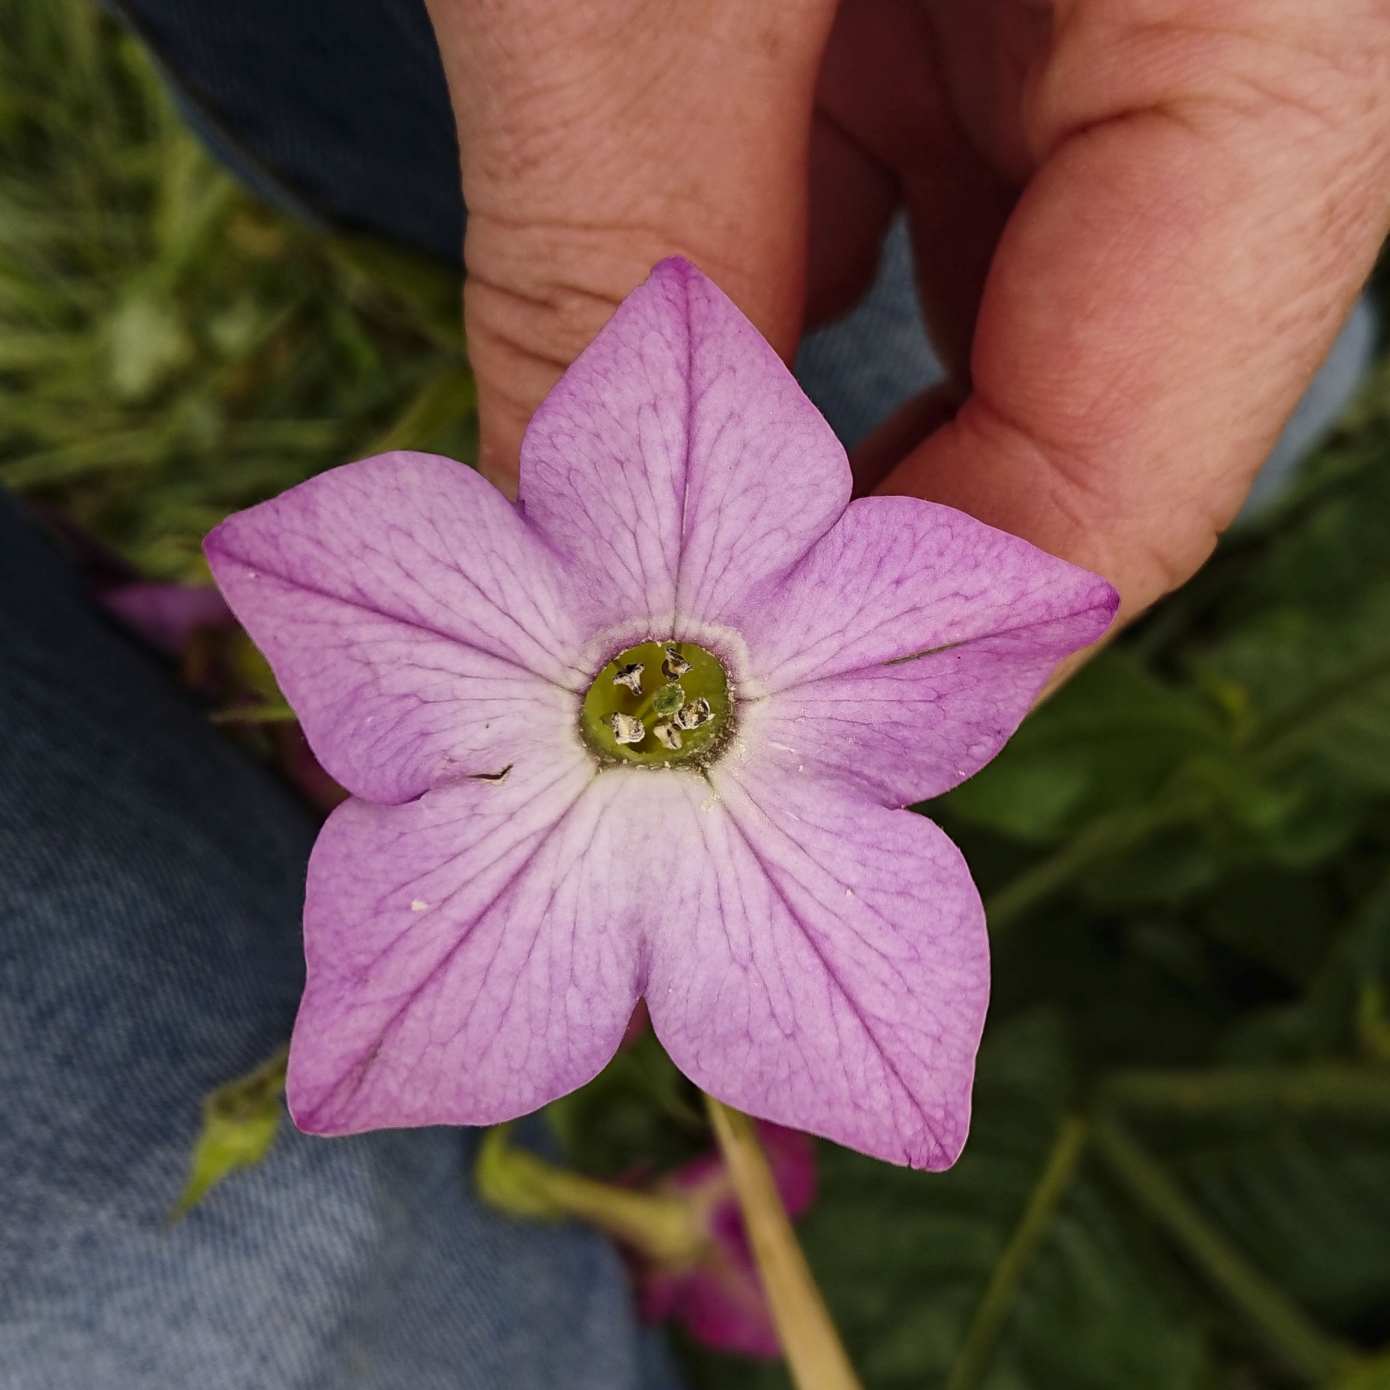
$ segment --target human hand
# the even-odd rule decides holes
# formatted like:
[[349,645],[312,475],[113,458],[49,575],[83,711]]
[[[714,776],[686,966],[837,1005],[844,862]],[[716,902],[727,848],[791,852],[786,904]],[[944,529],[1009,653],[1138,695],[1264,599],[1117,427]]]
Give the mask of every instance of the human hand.
[[1204,559],[1328,347],[1372,263],[1390,219],[1390,8],[1374,0],[1054,0],[844,0],[798,0],[773,7],[704,0],[673,7],[640,0],[561,6],[553,0],[430,0],[459,120],[468,225],[466,319],[480,389],[484,471],[505,485],[513,477],[522,429],[546,390],[658,258],[682,253],[711,274],[788,358],[802,323],[846,309],[871,276],[878,239],[901,198],[910,213],[926,317],[953,381],[887,424],[855,458],[862,485],[945,501],[1109,577],[1133,613],[1188,576]]

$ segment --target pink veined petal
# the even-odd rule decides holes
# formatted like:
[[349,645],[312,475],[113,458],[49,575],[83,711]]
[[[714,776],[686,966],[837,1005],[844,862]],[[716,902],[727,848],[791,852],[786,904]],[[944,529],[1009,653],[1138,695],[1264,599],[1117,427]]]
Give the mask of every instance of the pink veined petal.
[[978,639],[910,661],[868,668],[791,687],[759,701],[744,713],[747,724],[758,729],[761,746],[791,776],[831,777],[854,785],[885,806],[901,807],[942,794],[974,774],[998,753],[1030,708],[1061,657],[1086,644],[1095,627],[1089,615],[1074,615],[1016,631]]
[[908,497],[873,497],[856,500],[790,575],[764,582],[735,617],[749,648],[750,678],[760,694],[873,667],[936,649],[1002,634],[1039,630],[1038,648],[1053,660],[1102,636],[1118,607],[1118,594],[1106,580],[952,508]]
[[858,500],[786,581],[765,586],[740,621],[747,644],[752,686],[774,692],[744,707],[761,747],[789,773],[845,778],[885,805],[899,806],[936,796],[978,771],[1007,742],[1061,658],[1099,638],[1111,622],[1119,597],[1106,581],[952,509],[905,497]]
[[887,1161],[937,1170],[955,1161],[967,1133],[974,1060],[988,997],[988,948],[982,907],[961,855],[936,826],[913,813],[884,809],[830,780],[795,776],[764,757],[742,762],[733,754],[710,773],[717,798],[691,796],[666,836],[682,849],[672,860],[668,905],[652,944],[647,997],[655,1031],[677,1065],[704,1090],[755,1115],[822,1135]]
[[576,624],[558,565],[503,496],[469,468],[444,458],[402,453],[375,457],[313,478],[277,498],[234,515],[211,533],[204,544],[216,579],[243,625],[264,652],[317,757],[334,778],[359,797],[388,804],[405,801],[450,778],[495,773],[533,750],[552,758],[556,749],[574,743],[573,727],[588,672],[576,664],[590,633]]
[[696,638],[704,625],[721,625],[754,585],[785,573],[840,514],[849,499],[850,473],[843,449],[775,353],[721,291],[687,262],[663,261],[566,373],[534,415],[522,445],[520,487],[527,518],[570,563],[576,590],[597,629],[623,630],[636,622],[649,632]]
[[614,1054],[640,992],[643,956],[623,777],[598,777],[582,754],[563,764],[514,773],[502,784],[464,782],[433,790],[408,805],[387,807],[351,800],[330,816],[310,858],[305,916],[307,982],[291,1045],[287,1094],[294,1121],[309,1133],[340,1134],[382,1127],[499,1122],[530,1111],[592,1078]]

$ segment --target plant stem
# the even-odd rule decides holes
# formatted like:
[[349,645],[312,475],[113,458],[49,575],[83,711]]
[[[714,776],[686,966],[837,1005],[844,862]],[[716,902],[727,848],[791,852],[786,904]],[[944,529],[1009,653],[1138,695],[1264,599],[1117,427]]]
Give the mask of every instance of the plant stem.
[[706,1102],[718,1143],[738,1199],[748,1237],[794,1383],[801,1390],[860,1390],[860,1386],[798,1243],[751,1119],[707,1095]]
[[269,701],[265,702],[230,707],[212,712],[209,717],[214,724],[290,722],[298,717],[294,710],[285,701]]
[[987,1371],[1024,1278],[1046,1234],[1049,1224],[1084,1152],[1088,1136],[1086,1120],[1073,1116],[1063,1120],[1047,1161],[1031,1195],[1021,1219],[994,1271],[946,1380],[946,1390],[974,1390]]
[[497,1209],[532,1219],[555,1220],[570,1216],[585,1221],[654,1261],[677,1263],[696,1259],[709,1241],[699,1212],[693,1202],[674,1196],[641,1192],[614,1186],[551,1164],[525,1149],[508,1143],[509,1125],[497,1125],[485,1133],[475,1167],[475,1183],[482,1198]]
[[1131,848],[1158,830],[1190,818],[1196,808],[1191,797],[1118,811],[1091,823],[1055,853],[1019,874],[989,898],[984,907],[991,933],[1000,933],[1037,903],[1050,896],[1078,874],[1111,853]]
[[1290,1068],[1268,1067],[1230,1067],[1203,1071],[1155,1070],[1114,1072],[1101,1083],[1100,1094],[1104,1101],[1124,1108],[1164,1110],[1195,1114],[1237,1109],[1282,1109],[1305,1113],[1327,1111],[1390,1116],[1390,1071],[1347,1065],[1328,1064]]
[[1364,686],[1371,685],[1390,676],[1390,654],[1381,651],[1344,672],[1319,684],[1296,701],[1290,709],[1273,717],[1260,732],[1255,749],[1258,759],[1265,765],[1277,766],[1283,758],[1300,753],[1310,739],[1316,739],[1321,725],[1341,714],[1337,707],[1342,701],[1359,694]]
[[1093,1135],[1097,1149],[1138,1203],[1170,1236],[1237,1309],[1283,1367],[1306,1382],[1318,1383],[1346,1373],[1357,1363],[1353,1349],[1322,1331],[1209,1222],[1160,1164],[1140,1146],[1116,1119],[1105,1117],[1094,1120]]

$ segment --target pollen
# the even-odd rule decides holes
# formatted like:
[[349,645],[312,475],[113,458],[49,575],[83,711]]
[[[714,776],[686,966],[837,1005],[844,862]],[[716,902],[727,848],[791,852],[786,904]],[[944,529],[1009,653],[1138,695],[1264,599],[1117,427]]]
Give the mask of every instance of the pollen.
[[621,745],[634,745],[644,741],[646,730],[642,720],[621,712],[616,712],[611,715],[609,722],[616,742]]

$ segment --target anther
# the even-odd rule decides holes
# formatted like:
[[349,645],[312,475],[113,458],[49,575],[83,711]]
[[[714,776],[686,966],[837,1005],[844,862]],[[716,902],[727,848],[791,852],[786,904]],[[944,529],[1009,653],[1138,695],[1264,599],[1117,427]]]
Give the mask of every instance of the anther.
[[646,730],[641,720],[630,715],[615,711],[610,717],[609,723],[617,743],[621,745],[639,744],[645,736]]
[[662,665],[663,672],[669,680],[676,680],[691,670],[691,664],[681,656],[679,646],[674,644],[667,644],[664,649],[665,656]]
[[708,700],[702,696],[694,701],[686,703],[674,714],[674,722],[678,728],[685,730],[697,729],[711,719],[712,711]]
[[670,723],[662,722],[655,725],[652,730],[653,735],[661,745],[671,751],[678,751],[682,745],[681,733]]
[[641,678],[644,668],[643,663],[630,663],[619,668],[617,673],[613,678],[613,684],[626,687],[634,694],[641,694]]

